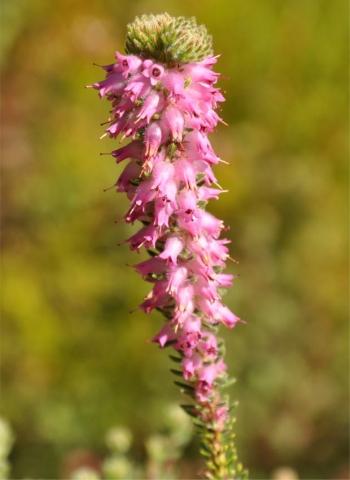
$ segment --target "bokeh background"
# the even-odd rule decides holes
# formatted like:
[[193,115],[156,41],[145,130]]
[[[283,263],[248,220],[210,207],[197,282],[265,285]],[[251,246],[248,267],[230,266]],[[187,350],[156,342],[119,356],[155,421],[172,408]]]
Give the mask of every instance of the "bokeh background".
[[[138,14],[168,12],[175,15],[195,15],[214,36],[216,52],[222,54],[217,68],[222,73],[221,86],[228,98],[221,113],[230,126],[221,126],[211,138],[220,156],[232,164],[216,168],[221,185],[231,191],[210,207],[231,226],[232,254],[240,263],[228,268],[241,276],[226,297],[228,305],[248,323],[226,334],[229,369],[238,379],[230,394],[239,401],[237,428],[239,453],[254,478],[270,478],[274,469],[287,464],[303,479],[346,479],[348,419],[346,200],[347,156],[347,1],[338,0],[268,0],[161,0],[1,0],[2,121],[2,191],[3,197],[1,361],[2,413],[12,424],[17,440],[11,456],[12,478],[62,478],[66,463],[78,448],[103,455],[103,436],[113,424],[128,425],[137,440],[135,454],[142,457],[142,440],[161,425],[160,411],[169,401],[180,398],[168,371],[170,364],[165,353],[148,342],[162,321],[156,314],[148,317],[136,309],[148,288],[128,266],[137,260],[125,245],[116,246],[135,229],[120,222],[127,205],[123,197],[102,189],[113,184],[119,172],[112,159],[98,154],[113,149],[111,140],[98,140],[109,107],[83,86],[103,77],[93,63],[111,63],[115,49],[122,49],[126,23]],[[183,462],[194,465],[194,449],[188,447]]]

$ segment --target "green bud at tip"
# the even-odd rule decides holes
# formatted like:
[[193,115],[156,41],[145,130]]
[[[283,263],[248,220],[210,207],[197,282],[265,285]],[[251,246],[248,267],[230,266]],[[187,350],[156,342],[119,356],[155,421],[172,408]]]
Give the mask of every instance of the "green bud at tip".
[[151,58],[169,65],[193,62],[197,62],[208,56],[213,55],[212,38],[208,33],[205,25],[198,25],[194,17],[189,18],[181,17],[172,17],[167,13],[155,15],[144,15],[135,18],[133,22],[127,25],[127,31],[125,47],[126,53],[139,55],[145,58]]

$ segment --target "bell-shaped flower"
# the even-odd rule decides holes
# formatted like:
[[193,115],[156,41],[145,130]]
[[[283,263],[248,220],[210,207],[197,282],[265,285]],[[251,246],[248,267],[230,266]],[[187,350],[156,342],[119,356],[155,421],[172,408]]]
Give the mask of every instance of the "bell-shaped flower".
[[179,255],[183,249],[184,247],[184,243],[182,239],[177,236],[171,236],[167,238],[163,251],[160,253],[159,257],[162,259],[168,259],[174,264],[176,264]]
[[172,140],[179,143],[182,139],[184,127],[184,117],[180,110],[170,104],[165,110],[162,116],[161,121],[163,125],[169,129],[171,136]]

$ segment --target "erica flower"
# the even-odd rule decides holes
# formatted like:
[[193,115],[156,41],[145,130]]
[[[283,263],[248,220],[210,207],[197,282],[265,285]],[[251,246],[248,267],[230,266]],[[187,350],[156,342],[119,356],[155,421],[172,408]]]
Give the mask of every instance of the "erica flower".
[[161,65],[155,63],[151,60],[148,59],[143,62],[143,68],[142,73],[147,79],[148,77],[152,86],[156,85],[157,83],[162,77],[164,73],[164,67]]
[[162,137],[162,131],[160,126],[158,122],[154,121],[147,127],[144,134],[145,154],[146,158],[152,157],[156,154],[161,143]]
[[184,244],[180,237],[174,236],[169,236],[166,241],[164,247],[163,251],[159,254],[159,258],[164,259],[168,259],[173,263],[175,264],[178,256],[181,252],[183,250]]
[[[195,403],[191,410],[194,415],[212,429],[214,424],[216,443],[228,426],[229,408],[226,397],[222,396],[219,385],[228,376],[216,332],[220,324],[232,329],[240,319],[222,303],[221,290],[232,285],[232,276],[222,272],[228,257],[228,240],[220,238],[224,228],[224,222],[205,210],[207,200],[218,198],[222,190],[218,188],[212,166],[220,162],[207,137],[221,119],[215,110],[224,99],[216,84],[220,75],[212,70],[218,58],[212,55],[210,38],[203,27],[198,27],[193,19],[174,18],[166,15],[144,16],[129,25],[126,45],[127,55],[116,52],[116,63],[105,67],[106,78],[92,86],[111,103],[111,116],[105,133],[113,139],[119,135],[130,140],[129,144],[111,152],[117,163],[129,159],[116,184],[117,190],[126,194],[131,204],[124,218],[127,223],[141,222],[141,228],[127,240],[131,249],[138,250],[142,247],[151,251],[152,257],[134,267],[153,287],[140,306],[147,313],[156,309],[164,314],[166,323],[152,340],[162,347],[172,345],[179,356],[180,372],[190,388]],[[214,444],[215,478],[231,478],[227,449],[222,445]],[[227,462],[220,471],[223,458]]]

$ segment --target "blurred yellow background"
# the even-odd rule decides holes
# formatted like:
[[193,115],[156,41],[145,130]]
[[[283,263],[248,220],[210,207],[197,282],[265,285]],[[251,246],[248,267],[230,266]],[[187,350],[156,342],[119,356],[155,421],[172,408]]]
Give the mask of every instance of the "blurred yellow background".
[[[238,379],[230,394],[239,401],[237,431],[240,456],[254,478],[270,478],[272,470],[287,464],[303,479],[345,479],[347,469],[348,413],[346,204],[347,116],[347,1],[337,0],[214,0],[56,0],[3,0],[1,10],[3,246],[3,281],[1,334],[2,384],[2,413],[12,424],[17,440],[11,456],[13,478],[59,478],[71,453],[80,448],[103,453],[103,434],[113,423],[129,426],[138,440],[140,456],[142,440],[160,426],[159,410],[170,401],[181,398],[168,371],[170,366],[166,353],[148,342],[162,321],[156,314],[148,317],[136,309],[149,288],[129,266],[139,259],[120,243],[135,229],[120,222],[127,205],[124,196],[102,190],[113,184],[120,170],[109,157],[98,156],[113,149],[112,140],[98,141],[109,106],[83,85],[102,79],[103,73],[91,63],[111,64],[116,49],[122,50],[126,24],[138,14],[168,12],[173,15],[195,16],[213,34],[215,51],[221,55],[217,68],[223,74],[220,84],[227,98],[221,114],[230,126],[220,126],[211,139],[219,155],[231,164],[216,169],[221,185],[230,191],[210,208],[230,226],[231,252],[240,264],[228,268],[241,276],[225,298],[230,307],[248,323],[225,334],[230,371]],[[183,461],[191,463],[196,450],[189,448]]]

